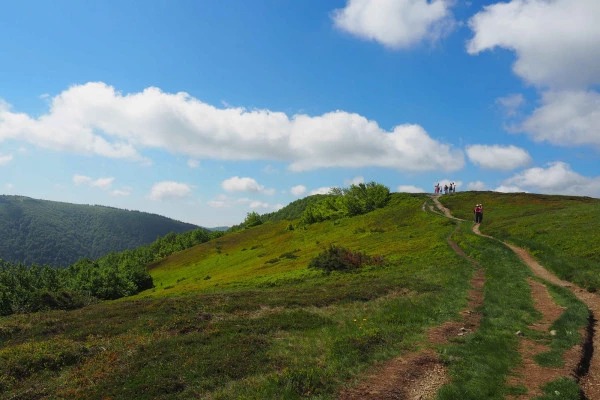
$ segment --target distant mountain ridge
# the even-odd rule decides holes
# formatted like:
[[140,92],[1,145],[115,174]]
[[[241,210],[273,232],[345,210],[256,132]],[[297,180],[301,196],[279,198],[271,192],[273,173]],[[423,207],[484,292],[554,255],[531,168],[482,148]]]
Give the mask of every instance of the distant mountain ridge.
[[111,207],[95,205],[84,205],[36,199],[23,196],[0,195],[0,258],[8,261],[55,266],[64,266],[69,265],[82,258],[96,259],[111,252],[133,249],[151,242],[171,232],[180,233],[199,228],[198,226],[151,213],[125,210]]

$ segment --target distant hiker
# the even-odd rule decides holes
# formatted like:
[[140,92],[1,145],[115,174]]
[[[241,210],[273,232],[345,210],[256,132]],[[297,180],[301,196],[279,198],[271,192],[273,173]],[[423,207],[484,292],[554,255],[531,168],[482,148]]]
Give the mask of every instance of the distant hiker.
[[435,193],[438,194],[441,192],[439,182],[435,185],[434,189],[435,187]]
[[444,187],[444,193],[447,194],[448,192],[448,187],[447,183]]
[[482,204],[477,204],[474,209],[475,218],[475,222],[478,223],[478,224],[482,222],[483,214],[483,208]]
[[453,181],[450,185],[450,191],[453,193],[455,193],[456,187],[456,185]]

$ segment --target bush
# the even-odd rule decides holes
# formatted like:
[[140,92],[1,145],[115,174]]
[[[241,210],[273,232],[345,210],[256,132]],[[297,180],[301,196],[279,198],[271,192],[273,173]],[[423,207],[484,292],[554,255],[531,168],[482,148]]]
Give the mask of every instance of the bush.
[[360,252],[355,252],[339,246],[330,245],[328,249],[321,253],[316,257],[311,260],[308,267],[322,270],[328,274],[332,271],[348,271],[355,270],[365,265],[379,265],[383,264],[383,256],[369,256]]

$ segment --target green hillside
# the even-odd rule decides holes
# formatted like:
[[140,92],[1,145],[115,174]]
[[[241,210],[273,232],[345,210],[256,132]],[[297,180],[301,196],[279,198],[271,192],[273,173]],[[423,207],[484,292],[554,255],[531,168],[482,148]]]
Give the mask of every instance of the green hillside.
[[[14,315],[0,318],[0,397],[48,399],[190,399],[335,399],[344,388],[353,388],[371,368],[399,356],[428,349],[442,360],[450,380],[438,391],[438,399],[501,399],[527,392],[527,388],[508,381],[522,361],[516,331],[523,331],[528,339],[549,345],[552,350],[539,362],[545,365],[561,365],[565,351],[583,340],[579,333],[587,325],[588,310],[567,290],[541,281],[564,311],[555,328],[561,333],[554,338],[530,328],[543,317],[536,307],[530,291],[531,272],[510,250],[497,241],[474,235],[471,222],[458,223],[428,209],[434,202],[426,195],[393,194],[388,205],[363,215],[333,219],[306,225],[298,219],[274,221],[239,231],[181,251],[148,266],[155,286],[131,297],[94,304],[76,310]],[[481,230],[491,235],[506,232],[508,240],[539,242],[536,255],[559,265],[572,251],[592,266],[596,252],[578,252],[587,245],[585,220],[594,217],[599,201],[528,195],[505,195],[472,192],[441,198],[458,216],[470,219],[474,202],[484,203],[485,215]],[[470,281],[478,269],[485,273],[482,302],[475,310],[482,320],[473,332],[444,343],[431,343],[426,330],[448,321],[460,321],[470,299]],[[354,262],[362,257],[369,262],[351,271],[326,272],[308,266],[323,258],[334,245],[349,249],[336,262]],[[517,213],[521,203],[531,204],[540,221],[535,231],[546,230],[543,242],[527,238],[527,229]],[[565,399],[580,399],[578,383],[567,373],[543,389],[549,396],[559,391]],[[565,216],[559,232],[554,230],[556,212]],[[570,246],[553,246],[568,231]],[[447,240],[457,243],[466,255],[458,254]],[[554,253],[544,253],[544,242]]]
[[133,249],[152,242],[158,237],[171,232],[180,233],[197,228],[197,226],[153,214],[136,211],[130,211],[102,206],[81,205],[34,199],[26,197],[1,195],[0,200],[0,258],[7,261],[56,266],[64,266],[69,265],[82,258],[96,259],[111,252]]
[[561,278],[575,283],[592,291],[600,290],[600,242],[598,238],[598,230],[600,226],[600,200],[594,198],[552,195],[535,195],[522,193],[506,194],[491,192],[466,192],[442,197],[441,201],[449,207],[455,216],[472,220],[474,205],[481,202],[484,206],[484,222],[481,229],[484,233],[528,249],[545,266]]

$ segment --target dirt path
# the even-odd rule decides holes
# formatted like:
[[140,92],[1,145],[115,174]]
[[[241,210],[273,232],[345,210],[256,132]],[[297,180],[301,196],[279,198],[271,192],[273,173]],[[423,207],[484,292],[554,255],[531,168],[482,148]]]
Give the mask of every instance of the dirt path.
[[[510,378],[508,383],[514,386],[521,385],[528,388],[528,392],[523,395],[512,397],[519,400],[531,399],[542,394],[541,386],[561,377],[574,375],[581,358],[582,350],[582,345],[575,346],[563,354],[564,366],[559,368],[542,367],[536,363],[534,357],[539,354],[550,351],[550,347],[522,336],[519,350],[523,360],[522,365],[513,372],[517,375]],[[550,335],[549,329],[554,321],[560,317],[564,309],[556,304],[549,293],[547,287],[543,284],[530,278],[529,283],[536,309],[542,313],[542,320],[529,327],[533,329]]]
[[[583,345],[583,351],[579,348],[579,353],[580,363],[577,367],[577,375],[580,376],[580,385],[587,399],[600,399],[600,354],[594,351],[594,331],[595,321],[594,316],[600,316],[600,295],[589,292],[572,283],[560,279],[542,266],[524,249],[508,243],[502,242],[516,253],[519,257],[532,271],[536,276],[553,284],[567,288],[578,298],[585,303],[591,312],[590,319],[590,325],[587,332],[587,336]],[[437,207],[449,218],[453,218],[449,210],[440,203],[437,197],[432,197]],[[493,237],[482,234],[479,229],[479,225],[475,223],[473,230],[476,234],[493,239]],[[572,354],[566,354],[564,358],[572,357]]]
[[[427,349],[421,352],[413,352],[385,363],[372,369],[358,386],[344,390],[339,395],[338,400],[386,400],[390,399],[413,400],[420,400],[433,399],[440,388],[449,382],[445,367],[434,350]],[[477,269],[470,283],[472,288],[468,292],[469,299],[467,308],[460,312],[462,317],[460,321],[448,321],[438,326],[429,328],[426,332],[429,346],[448,343],[451,338],[471,334],[478,328],[482,316],[478,310],[483,304],[483,287],[485,283],[485,275],[480,265],[472,259],[454,242],[447,237],[447,242],[458,255],[471,261]],[[426,212],[425,203],[421,209]],[[430,207],[430,211],[437,212]]]

